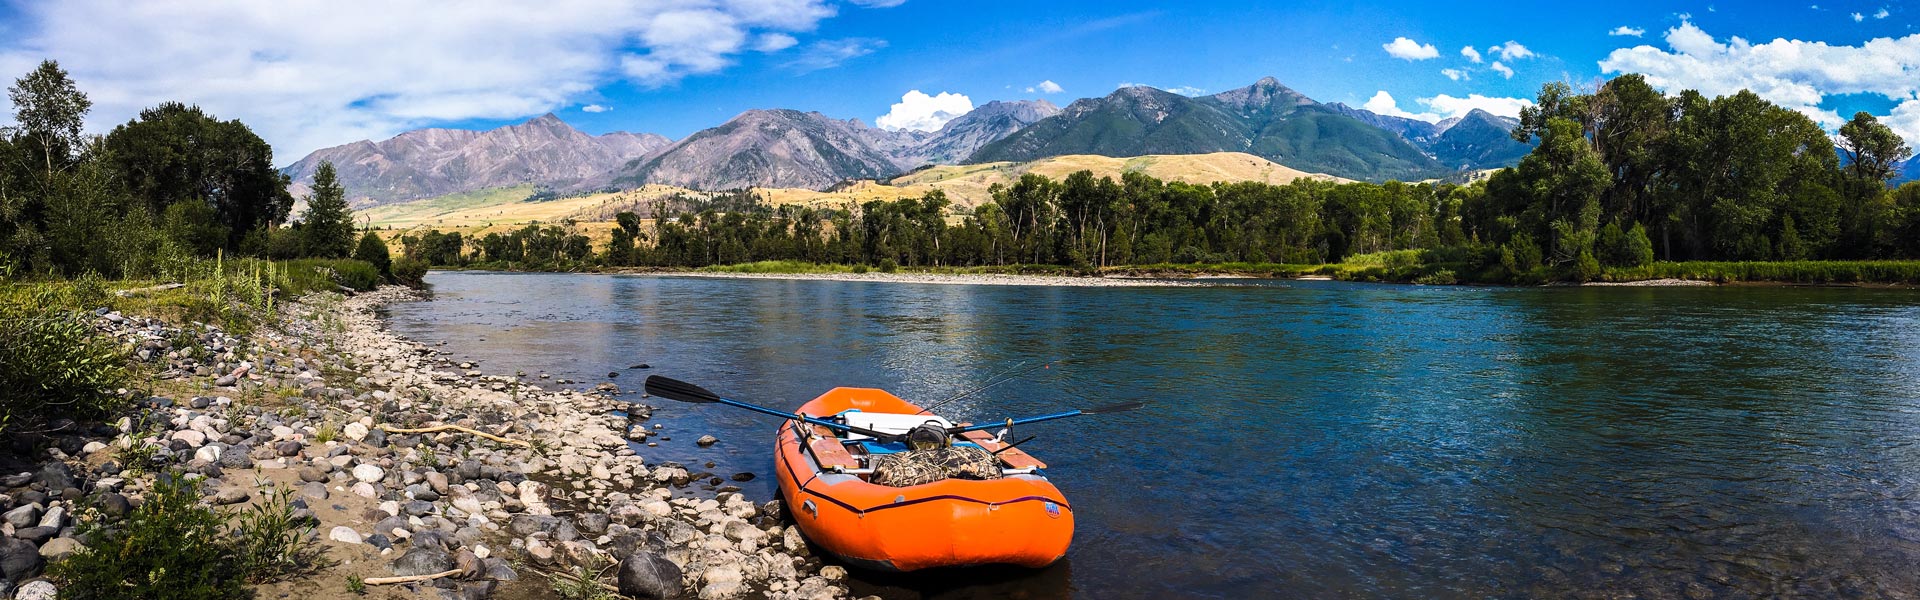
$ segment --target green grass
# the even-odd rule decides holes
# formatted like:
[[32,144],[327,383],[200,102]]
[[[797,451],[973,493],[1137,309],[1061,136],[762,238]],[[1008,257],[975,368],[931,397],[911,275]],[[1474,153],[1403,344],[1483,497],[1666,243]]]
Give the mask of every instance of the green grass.
[[845,273],[852,273],[853,267],[849,265],[816,263],[786,260],[788,261],[763,261],[748,263],[704,267],[696,270],[704,272],[765,274]]
[[1657,262],[1643,267],[1623,268],[1616,267],[1603,269],[1602,280],[1620,282],[1659,279],[1681,279],[1720,282],[1767,282],[1813,284],[1920,284],[1920,260],[1881,261],[1792,261],[1770,262]]
[[525,184],[517,186],[485,189],[446,195],[433,198],[381,206],[363,211],[375,227],[382,227],[392,224],[412,224],[431,221],[443,216],[469,209],[517,203],[525,200],[535,193],[535,185]]

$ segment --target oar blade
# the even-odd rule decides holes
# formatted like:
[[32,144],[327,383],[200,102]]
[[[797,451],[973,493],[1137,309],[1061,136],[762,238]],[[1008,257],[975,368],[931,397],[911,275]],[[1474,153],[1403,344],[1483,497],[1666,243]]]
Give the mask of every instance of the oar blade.
[[1147,403],[1136,401],[1116,404],[1088,409],[1082,409],[1080,414],[1090,415],[1114,413],[1135,410],[1144,407]]
[[661,397],[677,401],[695,403],[714,403],[720,401],[720,396],[698,385],[658,375],[652,375],[647,378],[644,385],[644,389],[649,395]]

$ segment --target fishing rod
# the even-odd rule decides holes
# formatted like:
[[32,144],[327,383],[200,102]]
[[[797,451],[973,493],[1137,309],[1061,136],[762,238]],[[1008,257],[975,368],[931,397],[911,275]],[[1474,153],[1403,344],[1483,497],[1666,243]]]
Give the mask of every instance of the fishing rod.
[[[934,403],[923,408],[915,414],[926,414],[940,406],[965,397],[981,392],[1009,381],[1015,380],[1035,371],[1043,369],[1049,369],[1054,362],[1063,362],[1067,359],[1058,359],[1019,371],[1003,378],[1007,371],[1003,371],[1002,374],[989,377],[987,383]],[[1027,364],[1026,361],[1012,367],[1016,369]]]

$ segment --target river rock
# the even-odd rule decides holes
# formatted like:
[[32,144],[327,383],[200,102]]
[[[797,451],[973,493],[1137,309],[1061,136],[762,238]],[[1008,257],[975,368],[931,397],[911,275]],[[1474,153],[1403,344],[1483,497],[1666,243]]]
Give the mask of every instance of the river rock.
[[442,549],[423,547],[413,547],[392,563],[392,570],[396,576],[409,576],[434,574],[451,570],[454,566],[454,558]]
[[8,581],[19,581],[39,575],[45,563],[36,546],[26,541],[13,538],[0,537],[0,574]]
[[33,526],[37,524],[44,510],[39,504],[25,504],[0,515],[0,519],[13,526],[17,529]]
[[711,435],[703,435],[696,440],[696,444],[701,447],[709,447],[717,443],[719,439]]
[[206,440],[206,435],[198,431],[188,429],[173,432],[169,439],[184,442],[189,446],[196,448],[204,444]]
[[63,528],[68,524],[69,518],[67,510],[64,506],[54,506],[46,511],[38,522],[38,526],[50,527],[56,529]]
[[235,487],[229,487],[219,491],[215,496],[213,500],[216,505],[230,505],[245,502],[250,499],[250,494],[246,489]]
[[12,597],[16,600],[56,600],[58,596],[58,588],[51,582],[44,580],[37,580],[21,585]]
[[450,485],[447,476],[437,471],[429,471],[424,474],[424,479],[431,489],[438,494],[448,494]]
[[296,440],[285,440],[274,445],[275,452],[278,456],[285,457],[292,457],[298,455],[302,449],[302,443]]
[[42,526],[34,526],[15,530],[13,534],[14,537],[31,543],[37,546],[44,543],[48,540],[53,538],[58,532],[57,528]]
[[334,541],[355,545],[363,543],[363,539],[356,531],[349,527],[343,526],[336,526],[330,531],[329,538]]
[[382,480],[385,476],[385,472],[381,467],[370,464],[361,464],[353,467],[352,474],[358,481],[371,484]]
[[40,554],[49,561],[55,561],[64,558],[85,548],[78,540],[68,537],[62,537],[49,540],[39,548]]
[[361,441],[365,439],[369,433],[369,428],[357,421],[346,424],[341,430],[342,435],[353,441]]
[[682,570],[671,561],[646,551],[636,551],[625,558],[621,563],[616,577],[618,590],[621,594],[642,599],[658,599],[677,598],[682,595]]

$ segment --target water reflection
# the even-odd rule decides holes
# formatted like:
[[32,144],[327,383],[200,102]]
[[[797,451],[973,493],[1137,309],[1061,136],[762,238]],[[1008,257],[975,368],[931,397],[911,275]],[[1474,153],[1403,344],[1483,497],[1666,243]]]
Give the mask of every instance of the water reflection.
[[[1079,527],[1070,563],[1040,572],[965,572],[934,577],[861,577],[863,589],[889,597],[1465,597],[1911,596],[1920,586],[1920,525],[1915,503],[1920,381],[1920,309],[1909,291],[1842,289],[1535,289],[1443,288],[1304,282],[1248,288],[1084,289],[435,272],[436,301],[391,308],[395,329],[485,361],[496,372],[518,369],[597,383],[616,370],[622,385],[637,386],[636,362],[744,399],[792,407],[836,385],[879,387],[919,400],[945,398],[1022,362],[1070,358],[1060,366],[949,405],[958,419],[985,420],[1137,398],[1154,402],[1143,411],[1029,427],[1030,445],[1074,503]],[[719,473],[768,471],[771,422],[749,413],[673,405],[656,413],[672,439],[645,455]],[[772,497],[771,477],[742,484],[756,499]],[[706,451],[690,442],[704,432],[724,440]]]

